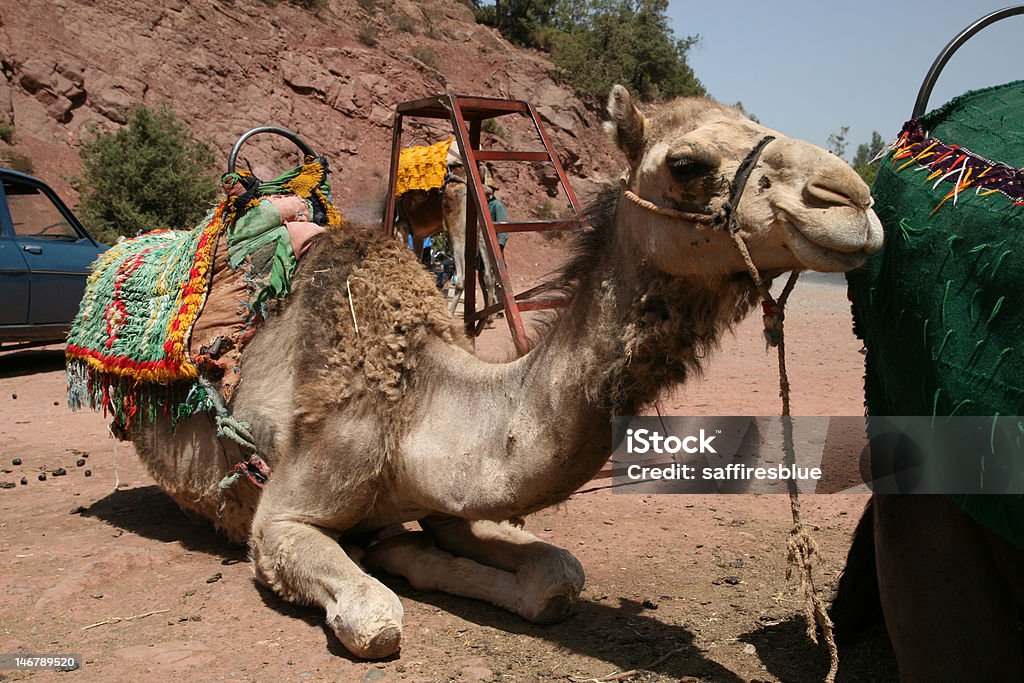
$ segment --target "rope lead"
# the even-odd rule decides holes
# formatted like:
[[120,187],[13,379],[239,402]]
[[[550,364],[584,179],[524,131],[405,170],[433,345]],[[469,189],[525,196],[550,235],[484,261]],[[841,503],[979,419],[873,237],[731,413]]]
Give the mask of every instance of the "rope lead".
[[[622,194],[631,202],[656,214],[694,223],[722,225],[731,237],[762,299],[764,334],[767,346],[777,347],[782,420],[784,432],[784,455],[786,464],[795,464],[795,454],[790,399],[790,388],[785,361],[784,315],[785,305],[799,276],[799,271],[792,271],[778,299],[774,298],[759,272],[740,233],[736,211],[747,181],[763,150],[775,138],[765,135],[739,165],[730,187],[730,197],[718,214],[691,213],[660,207],[638,196],[628,189],[625,177],[620,181]],[[804,614],[807,624],[807,636],[814,644],[818,643],[815,625],[821,628],[830,655],[830,667],[825,679],[826,683],[834,683],[838,671],[839,657],[832,623],[814,584],[812,567],[819,548],[801,518],[798,489],[795,481],[789,479],[788,484],[793,525],[787,543],[787,581],[797,570],[804,595]]]

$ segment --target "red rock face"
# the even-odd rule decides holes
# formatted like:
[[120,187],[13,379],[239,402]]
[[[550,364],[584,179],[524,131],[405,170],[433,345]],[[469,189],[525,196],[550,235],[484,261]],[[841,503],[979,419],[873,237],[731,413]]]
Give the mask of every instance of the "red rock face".
[[[379,220],[386,185],[393,111],[398,102],[444,92],[525,99],[534,103],[578,193],[586,194],[595,178],[616,174],[621,164],[600,132],[601,112],[586,105],[548,76],[553,66],[539,53],[510,46],[495,30],[476,23],[468,6],[454,0],[325,0],[323,9],[313,13],[286,2],[218,2],[214,0],[25,0],[0,10],[0,122],[14,123],[13,147],[0,141],[0,159],[9,151],[30,157],[34,171],[74,204],[77,197],[66,180],[79,173],[78,147],[94,130],[111,131],[124,123],[132,106],[170,101],[178,115],[217,150],[223,165],[234,141],[244,132],[259,125],[279,125],[296,131],[330,159],[337,202],[345,214],[362,220]],[[537,213],[559,211],[554,173],[540,165],[505,163],[495,169],[513,220],[535,218]],[[256,136],[241,153],[262,178],[295,165],[299,153],[287,142],[272,136]],[[483,147],[538,149],[527,122],[504,117],[484,138]],[[430,142],[450,134],[444,122],[406,127],[405,144]]]

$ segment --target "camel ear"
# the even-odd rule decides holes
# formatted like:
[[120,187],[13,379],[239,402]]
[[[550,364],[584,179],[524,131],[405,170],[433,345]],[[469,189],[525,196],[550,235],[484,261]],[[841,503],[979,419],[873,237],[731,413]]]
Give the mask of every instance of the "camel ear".
[[640,160],[643,151],[646,122],[645,118],[634,105],[629,91],[621,85],[614,85],[610,93],[607,106],[607,110],[611,120],[603,124],[605,131],[613,142],[624,152],[631,165],[635,165]]

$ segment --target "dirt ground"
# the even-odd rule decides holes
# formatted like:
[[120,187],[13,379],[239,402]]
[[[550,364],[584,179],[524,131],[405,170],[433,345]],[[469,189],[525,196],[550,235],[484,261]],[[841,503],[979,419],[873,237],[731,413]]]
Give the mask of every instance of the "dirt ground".
[[[355,661],[326,628],[319,610],[291,605],[255,586],[244,548],[229,546],[210,529],[191,524],[149,478],[130,447],[111,440],[101,415],[66,410],[62,348],[0,353],[0,481],[15,484],[0,493],[0,652],[81,654],[85,664],[73,673],[0,671],[0,680],[60,680],[445,681],[582,681],[637,670],[615,681],[819,681],[827,670],[827,651],[805,639],[800,593],[785,577],[785,541],[791,524],[788,499],[781,495],[642,495],[615,493],[599,479],[561,506],[530,517],[526,527],[543,539],[574,551],[585,569],[588,582],[575,615],[562,624],[537,627],[486,603],[413,590],[403,579],[383,578],[401,597],[406,611],[402,654],[379,664]],[[788,360],[795,415],[862,415],[862,356],[850,330],[849,308],[840,278],[809,278],[794,291],[787,317]],[[671,415],[777,415],[779,405],[774,353],[766,354],[757,315],[726,339],[704,376],[664,399],[662,411]],[[812,524],[822,553],[815,575],[820,591],[830,598],[865,497],[858,495],[805,496],[804,520]],[[897,671],[884,632],[880,631],[841,653],[840,681],[895,680]],[[512,273],[543,273],[558,260],[558,250],[539,244],[517,250],[514,239],[508,248]],[[479,354],[494,359],[509,353],[508,334],[500,321],[479,340]]]

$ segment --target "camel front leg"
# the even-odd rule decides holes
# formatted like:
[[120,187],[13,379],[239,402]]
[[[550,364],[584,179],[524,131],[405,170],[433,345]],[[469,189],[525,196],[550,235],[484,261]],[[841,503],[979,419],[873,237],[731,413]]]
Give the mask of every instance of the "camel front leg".
[[407,533],[371,547],[366,558],[367,564],[407,578],[414,587],[424,590],[437,590],[486,601],[509,610],[534,623],[554,623],[565,619],[574,607],[586,581],[580,564],[569,552],[541,541],[532,535],[510,525],[445,517],[433,517],[420,522],[431,534]]
[[453,234],[449,233],[449,237],[455,269],[455,281],[453,289],[454,294],[449,305],[449,314],[453,316],[456,314],[458,304],[463,294],[465,285],[465,235],[463,231],[461,240],[457,240]]
[[402,633],[403,609],[396,595],[377,580],[365,574],[338,544],[338,540],[323,529],[300,521],[275,516],[273,500],[267,501],[268,494],[272,496],[272,484],[264,494],[254,520],[250,542],[250,552],[257,578],[285,599],[297,603],[318,605],[326,611],[327,622],[344,646],[356,656],[369,659],[385,658],[399,651]]
[[876,495],[873,499],[878,580],[886,624],[899,664],[901,680],[911,683],[919,681],[1024,681],[1024,659],[1017,627],[1017,606],[1011,587],[1002,573],[981,528],[944,496],[914,495]]

